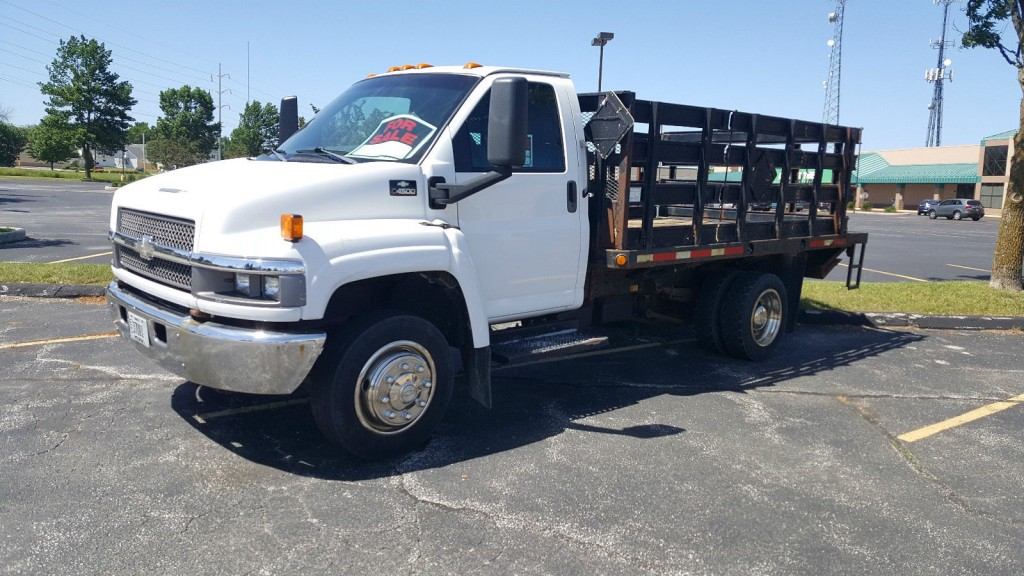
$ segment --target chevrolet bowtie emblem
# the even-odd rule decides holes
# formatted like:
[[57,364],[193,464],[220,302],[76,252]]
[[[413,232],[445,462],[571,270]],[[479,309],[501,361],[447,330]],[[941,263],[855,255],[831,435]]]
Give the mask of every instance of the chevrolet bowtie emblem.
[[141,258],[147,261],[151,260],[155,254],[155,247],[152,236],[147,235],[143,235],[136,247],[138,253]]

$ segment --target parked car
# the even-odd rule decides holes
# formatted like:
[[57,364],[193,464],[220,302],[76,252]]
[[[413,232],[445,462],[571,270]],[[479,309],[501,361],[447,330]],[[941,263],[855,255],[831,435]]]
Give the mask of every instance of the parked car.
[[917,216],[928,214],[931,210],[939,205],[941,201],[932,199],[926,199],[919,203],[917,211]]
[[930,219],[935,219],[942,216],[952,220],[960,220],[966,217],[970,218],[975,221],[980,220],[984,215],[984,209],[980,201],[976,200],[962,199],[954,199],[941,201],[939,205],[929,210],[928,214]]

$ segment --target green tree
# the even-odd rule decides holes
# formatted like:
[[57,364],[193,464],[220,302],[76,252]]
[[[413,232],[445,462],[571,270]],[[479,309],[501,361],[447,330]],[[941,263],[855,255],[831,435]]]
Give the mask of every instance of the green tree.
[[18,156],[26,145],[27,137],[24,129],[4,122],[0,122],[0,166],[13,166]]
[[50,81],[40,84],[42,94],[48,97],[45,108],[48,115],[67,125],[74,145],[82,150],[87,180],[91,176],[93,162],[92,151],[111,152],[123,149],[125,142],[125,131],[132,119],[127,112],[137,103],[132,96],[132,86],[109,69],[112,62],[110,50],[96,40],[73,36],[66,41],[61,40],[55,59],[47,68]]
[[213,121],[214,106],[211,94],[202,88],[185,85],[180,88],[163,90],[160,94],[160,107],[164,115],[158,119],[153,132],[152,146],[147,143],[147,151],[152,160],[168,166],[186,166],[205,161],[216,146],[220,125]]
[[148,135],[152,129],[147,122],[135,122],[132,126],[128,128],[126,135],[126,141],[130,144],[137,144],[142,142],[143,134]]
[[259,155],[277,146],[279,122],[279,114],[277,108],[269,103],[263,104],[258,101],[248,103],[239,118],[239,125],[231,132],[229,145],[226,149],[228,157],[251,157]]
[[49,163],[52,171],[56,162],[61,162],[76,155],[73,134],[67,124],[60,118],[52,116],[46,116],[39,124],[28,131],[28,152],[35,159]]
[[[1015,136],[1005,200],[1002,208],[998,235],[994,252],[990,285],[995,288],[1019,291],[1024,287],[1022,280],[1022,264],[1024,260],[1024,97],[1020,103],[1019,128]],[[965,48],[979,47],[996,50],[1006,62],[1016,69],[1017,83],[1024,92],[1024,7],[1020,0],[968,0],[966,8],[968,27],[961,40]]]

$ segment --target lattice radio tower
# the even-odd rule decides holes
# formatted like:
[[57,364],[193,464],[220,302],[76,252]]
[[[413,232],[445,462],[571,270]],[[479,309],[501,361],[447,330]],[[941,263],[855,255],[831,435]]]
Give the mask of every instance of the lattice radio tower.
[[933,98],[929,107],[929,117],[926,147],[936,147],[941,146],[941,137],[943,118],[944,81],[953,81],[952,61],[945,56],[946,49],[954,47],[954,42],[946,40],[949,18],[950,6],[957,0],[934,0],[935,5],[943,7],[943,20],[942,31],[940,39],[931,41],[931,46],[938,51],[937,65],[933,68],[927,69],[925,73],[925,81],[934,84]]
[[842,42],[844,15],[846,0],[836,0],[835,10],[828,14],[828,21],[833,24],[833,34],[826,44],[830,49],[828,74],[827,79],[823,82],[825,89],[825,100],[823,114],[823,122],[833,124],[838,124],[840,115],[840,97],[842,62]]

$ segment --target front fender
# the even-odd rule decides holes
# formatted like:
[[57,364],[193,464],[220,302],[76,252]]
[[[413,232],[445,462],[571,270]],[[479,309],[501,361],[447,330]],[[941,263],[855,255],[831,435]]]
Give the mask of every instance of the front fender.
[[465,301],[475,348],[489,346],[489,323],[484,310],[475,267],[461,231],[456,228],[433,225],[422,220],[394,219],[390,220],[363,220],[310,223],[306,225],[303,239],[295,246],[303,257],[307,272],[307,303],[302,312],[303,319],[322,319],[332,296],[338,288],[352,282],[397,274],[423,272],[447,272],[457,280]]

